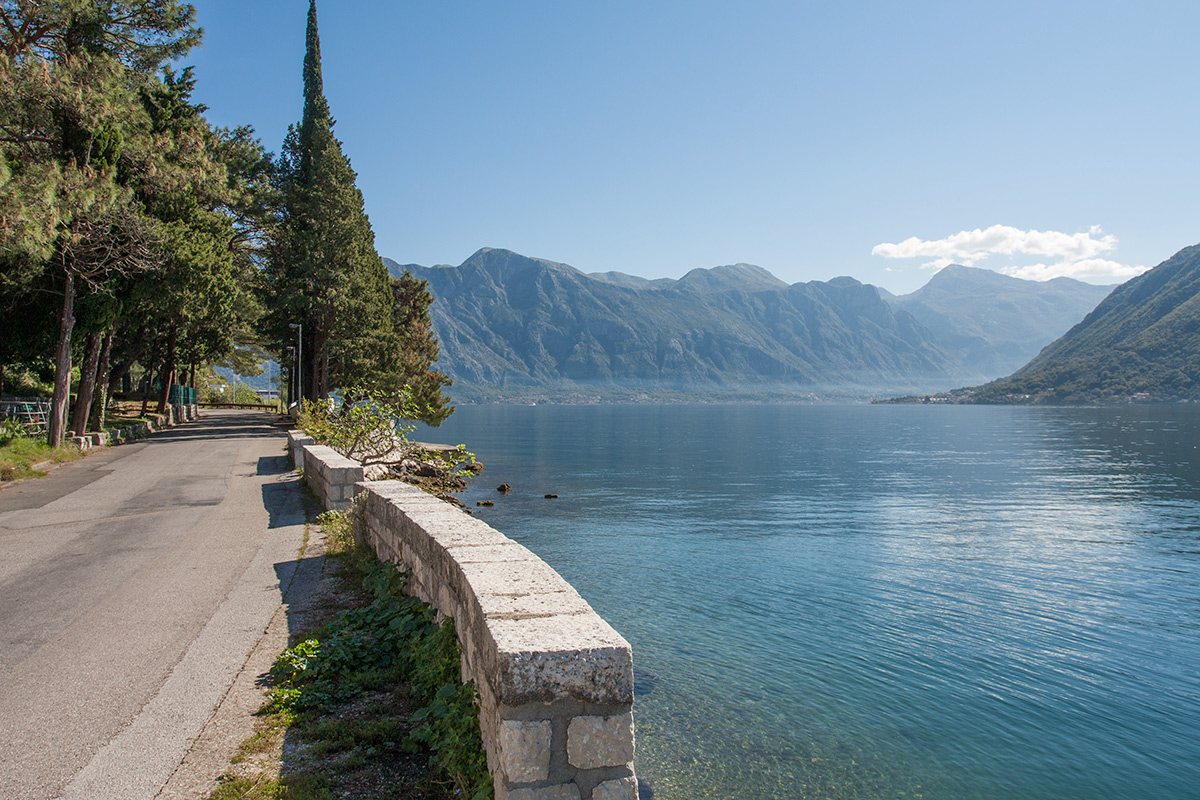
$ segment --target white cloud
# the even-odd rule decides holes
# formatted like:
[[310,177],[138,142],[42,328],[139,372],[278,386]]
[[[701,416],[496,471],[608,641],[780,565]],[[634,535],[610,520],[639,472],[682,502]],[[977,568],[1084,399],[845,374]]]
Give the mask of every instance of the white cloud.
[[1044,281],[1059,277],[1067,277],[1083,280],[1098,280],[1104,282],[1118,283],[1141,274],[1150,268],[1142,265],[1135,266],[1104,259],[1085,259],[1074,262],[1066,262],[1054,265],[1036,264],[1017,267],[1004,267],[998,270],[1004,274],[1028,280]]
[[953,263],[974,266],[995,256],[1032,256],[1052,259],[1051,263],[1024,265],[1008,265],[997,268],[1000,272],[1022,278],[1042,281],[1063,276],[1075,278],[1112,281],[1123,280],[1146,271],[1147,267],[1127,265],[1097,257],[1116,249],[1118,239],[1110,234],[1104,234],[1100,226],[1093,226],[1086,232],[1072,234],[1056,231],[1023,230],[1006,225],[994,225],[987,228],[960,232],[939,240],[923,240],[913,236],[899,243],[881,243],[872,248],[872,254],[886,258],[931,258],[920,268],[938,270]]

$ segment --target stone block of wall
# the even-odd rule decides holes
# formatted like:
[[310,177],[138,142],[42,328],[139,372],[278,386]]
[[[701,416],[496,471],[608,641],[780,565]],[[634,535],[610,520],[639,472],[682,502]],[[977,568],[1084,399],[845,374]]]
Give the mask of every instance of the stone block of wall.
[[363,480],[363,468],[359,463],[343,456],[332,448],[322,445],[309,444],[300,446],[304,453],[304,480],[316,495],[323,508],[330,509],[342,509],[349,506],[354,495],[355,485]]
[[298,429],[288,431],[288,441],[289,455],[291,456],[295,469],[304,471],[304,455],[303,446],[315,444],[315,440],[303,431]]

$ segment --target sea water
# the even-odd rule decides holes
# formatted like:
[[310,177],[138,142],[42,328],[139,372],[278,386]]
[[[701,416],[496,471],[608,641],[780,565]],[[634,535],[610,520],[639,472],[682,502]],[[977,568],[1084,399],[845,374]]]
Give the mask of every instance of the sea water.
[[462,498],[482,519],[529,547],[560,572],[634,647],[638,770],[646,795],[661,800],[803,798],[901,798],[1007,800],[1185,799],[1200,793],[1200,408],[1129,406],[1107,409],[934,406],[462,406],[440,430],[422,429],[417,438],[467,445],[487,467]]

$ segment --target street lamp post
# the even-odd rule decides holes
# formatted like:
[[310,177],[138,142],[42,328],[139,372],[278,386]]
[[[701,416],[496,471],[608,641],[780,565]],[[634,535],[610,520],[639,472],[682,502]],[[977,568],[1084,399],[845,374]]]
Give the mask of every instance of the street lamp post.
[[297,365],[296,376],[297,393],[296,397],[297,405],[297,411],[302,401],[303,394],[302,385],[303,372],[302,367],[303,362],[302,357],[302,323],[289,323],[289,327],[297,330],[297,356],[296,361]]
[[295,359],[296,348],[291,345],[287,345],[286,350],[291,356],[292,365],[289,369],[289,386],[288,405],[295,401],[297,396],[296,387],[296,378]]

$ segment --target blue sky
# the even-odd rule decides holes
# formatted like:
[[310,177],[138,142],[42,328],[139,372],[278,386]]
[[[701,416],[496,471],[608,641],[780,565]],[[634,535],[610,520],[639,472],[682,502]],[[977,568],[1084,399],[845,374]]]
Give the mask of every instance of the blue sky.
[[[1037,279],[1068,274],[1098,283],[1117,283],[1200,240],[1200,101],[1199,2],[747,2],[583,0],[398,2],[317,0],[325,88],[345,150],[357,171],[380,254],[404,263],[459,263],[480,247],[501,247],[570,264],[588,272],[617,270],[647,277],[679,277],[691,268],[743,262],[759,264],[790,283],[846,275],[902,293],[922,286],[945,262],[968,263]],[[268,149],[278,151],[288,124],[300,118],[306,0],[193,0],[206,41],[180,63],[196,65],[198,93],[215,125],[252,124]]]

